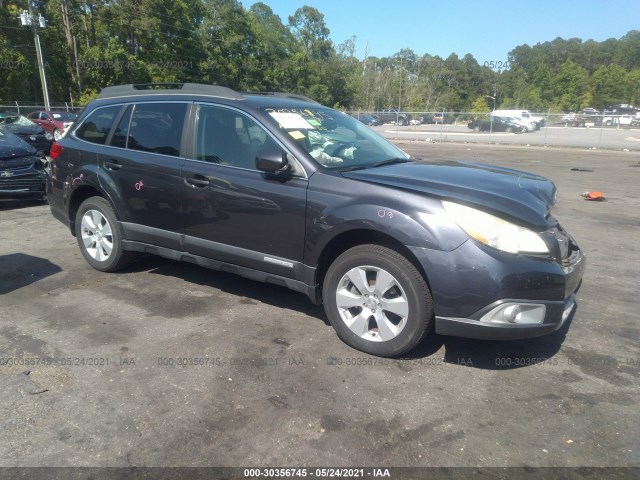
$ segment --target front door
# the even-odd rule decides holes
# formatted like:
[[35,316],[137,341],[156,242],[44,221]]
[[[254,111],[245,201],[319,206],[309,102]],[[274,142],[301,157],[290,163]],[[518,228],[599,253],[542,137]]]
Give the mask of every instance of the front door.
[[265,147],[282,148],[265,129],[245,114],[227,107],[204,104],[197,107],[195,145],[193,158],[187,158],[183,167],[182,184],[186,244],[189,252],[237,265],[293,278],[300,277],[303,258],[307,181],[303,173],[282,176],[258,171],[255,166],[255,155]]

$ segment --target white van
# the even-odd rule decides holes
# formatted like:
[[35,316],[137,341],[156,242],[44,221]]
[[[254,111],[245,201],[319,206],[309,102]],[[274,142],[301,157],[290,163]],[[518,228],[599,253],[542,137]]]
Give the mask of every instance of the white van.
[[495,110],[491,115],[498,116],[506,116],[516,118],[521,120],[525,123],[531,124],[535,130],[536,130],[544,126],[545,122],[543,118],[532,115],[528,110],[514,109],[504,109],[502,110]]

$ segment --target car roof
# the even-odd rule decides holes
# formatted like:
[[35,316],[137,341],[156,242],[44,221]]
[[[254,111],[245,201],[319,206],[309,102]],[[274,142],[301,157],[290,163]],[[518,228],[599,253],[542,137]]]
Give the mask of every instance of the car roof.
[[188,83],[157,83],[153,84],[131,84],[105,87],[98,96],[98,100],[128,97],[134,97],[165,96],[165,97],[178,95],[182,96],[215,97],[233,101],[245,101],[255,107],[290,108],[294,106],[302,107],[319,106],[317,102],[301,95],[281,92],[239,92],[223,86]]

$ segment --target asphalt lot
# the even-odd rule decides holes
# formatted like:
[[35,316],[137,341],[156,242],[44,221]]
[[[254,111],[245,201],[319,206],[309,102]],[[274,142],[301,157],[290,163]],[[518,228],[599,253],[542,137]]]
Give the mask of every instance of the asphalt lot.
[[519,134],[499,132],[474,132],[465,125],[436,125],[400,126],[388,124],[372,128],[380,134],[391,139],[418,141],[484,144],[526,145],[539,146],[557,146],[590,149],[599,149],[624,150],[640,152],[640,129],[626,126],[617,127],[568,127],[556,125],[550,125],[538,131]]
[[[121,274],[102,274],[89,268],[70,233],[40,204],[0,204],[0,432],[0,466],[618,466],[640,466],[639,352],[640,230],[640,154],[628,152],[401,142],[402,148],[422,158],[471,160],[523,169],[551,177],[560,189],[554,212],[588,255],[587,270],[574,315],[562,330],[541,338],[514,342],[486,342],[434,336],[407,359],[384,360],[362,354],[342,344],[328,324],[320,307],[313,306],[303,295],[230,275],[153,257],[143,258]],[[609,201],[595,204],[579,197],[586,190],[603,190]]]

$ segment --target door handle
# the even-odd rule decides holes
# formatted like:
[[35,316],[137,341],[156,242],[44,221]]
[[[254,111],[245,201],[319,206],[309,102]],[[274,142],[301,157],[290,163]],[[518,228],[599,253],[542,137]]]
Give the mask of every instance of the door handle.
[[203,187],[208,186],[210,185],[210,181],[205,177],[198,175],[191,177],[186,177],[185,180],[189,185],[196,187]]
[[122,165],[117,162],[118,161],[112,160],[107,160],[103,162],[104,167],[109,170],[113,171],[122,168]]

